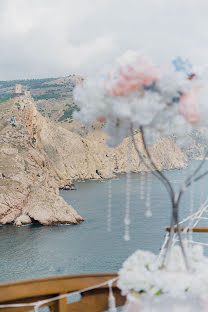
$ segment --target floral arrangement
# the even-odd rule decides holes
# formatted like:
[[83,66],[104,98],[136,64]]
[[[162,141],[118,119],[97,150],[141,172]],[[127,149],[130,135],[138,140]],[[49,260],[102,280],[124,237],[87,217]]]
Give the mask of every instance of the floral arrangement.
[[147,294],[153,296],[167,295],[171,297],[178,298],[190,295],[198,296],[202,298],[207,298],[208,294],[208,258],[204,256],[202,246],[196,245],[186,250],[191,266],[191,271],[187,273],[179,246],[173,246],[170,259],[167,270],[162,263],[162,258],[148,251],[138,250],[133,254],[124,262],[122,267],[119,272],[118,287],[122,290],[122,294],[125,295],[132,293],[142,296]]
[[[81,111],[75,112],[74,117],[83,122],[88,123],[97,119],[102,122],[106,121],[105,129],[110,138],[107,142],[109,146],[115,146],[121,143],[124,137],[130,133],[130,127],[137,128],[143,127],[145,132],[148,143],[154,142],[157,138],[157,134],[181,136],[191,131],[191,126],[203,121],[201,116],[205,117],[204,112],[207,108],[198,104],[203,104],[203,98],[201,90],[205,76],[198,69],[193,67],[188,61],[178,57],[169,66],[156,66],[146,57],[140,53],[132,51],[127,51],[124,55],[117,59],[116,64],[111,71],[96,77],[86,79],[83,84],[76,87],[74,93],[74,99]],[[202,97],[199,102],[200,92]]]
[[[137,297],[148,298],[144,306],[147,307],[150,302],[149,298],[164,298],[181,299],[181,307],[184,312],[183,301],[184,297],[205,298],[208,294],[208,259],[203,254],[203,249],[198,246],[186,249],[182,241],[179,224],[179,205],[182,195],[188,186],[207,175],[208,171],[202,174],[197,173],[202,167],[204,160],[199,166],[183,183],[177,193],[168,178],[158,169],[150,155],[147,145],[155,142],[160,135],[166,136],[173,135],[179,140],[187,134],[196,126],[206,124],[208,119],[208,107],[206,100],[208,96],[208,90],[206,86],[206,70],[201,70],[193,67],[189,61],[178,57],[170,65],[160,66],[154,64],[142,54],[134,51],[127,51],[124,55],[117,59],[116,63],[112,70],[96,77],[86,79],[83,83],[74,89],[74,99],[80,110],[74,113],[75,118],[85,123],[96,121],[105,122],[105,130],[109,137],[107,142],[109,146],[114,147],[121,143],[124,137],[131,135],[132,141],[139,157],[145,165],[165,186],[168,192],[172,208],[170,233],[164,255],[157,256],[150,252],[138,250],[124,262],[123,266],[119,273],[118,285],[121,289],[123,294],[137,302]],[[146,154],[146,159],[139,149],[134,138],[133,128],[140,130],[144,150]],[[175,224],[178,237],[179,245],[172,248]],[[138,311],[138,306],[131,306],[128,311]],[[148,308],[144,311],[156,311]],[[191,308],[185,311],[196,311]],[[126,225],[130,222],[128,218]],[[168,262],[168,271],[166,266]],[[156,310],[161,312],[160,308]]]

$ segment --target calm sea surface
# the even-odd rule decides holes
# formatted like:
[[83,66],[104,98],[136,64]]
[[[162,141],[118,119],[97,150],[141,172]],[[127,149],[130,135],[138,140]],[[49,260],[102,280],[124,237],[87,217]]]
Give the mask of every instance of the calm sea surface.
[[[0,227],[0,282],[55,275],[94,272],[113,272],[118,270],[125,259],[138,248],[151,250],[158,253],[165,235],[165,226],[169,224],[170,214],[170,203],[164,186],[156,179],[152,177],[151,202],[153,216],[149,218],[145,217],[145,201],[140,199],[140,191],[141,179],[147,179],[140,174],[131,174],[131,223],[130,230],[131,240],[127,242],[123,240],[124,230],[123,222],[125,210],[126,176],[122,174],[112,181],[113,194],[112,221],[112,233],[107,233],[107,213],[108,181],[88,181],[75,183],[77,191],[62,191],[61,194],[79,213],[86,221],[78,225],[63,225],[47,227],[38,225],[33,225],[21,227],[16,227],[9,225]],[[195,210],[205,200],[208,194],[208,176],[199,182],[194,184],[194,196]],[[187,169],[165,172],[176,188],[188,173],[197,165],[199,161],[193,161]],[[180,218],[189,215],[190,193],[189,189],[182,200]],[[208,241],[208,234],[195,234],[195,239],[202,241]],[[208,161],[203,168],[208,170]]]

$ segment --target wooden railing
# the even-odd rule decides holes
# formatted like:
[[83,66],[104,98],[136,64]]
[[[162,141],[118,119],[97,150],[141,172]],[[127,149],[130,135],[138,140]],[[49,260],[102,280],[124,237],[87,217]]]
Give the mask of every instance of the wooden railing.
[[[25,303],[29,303],[51,298],[63,294],[65,294],[91,287],[117,277],[117,274],[113,273],[99,273],[97,274],[69,275],[36,279],[0,284],[0,305],[4,304]],[[108,285],[103,285],[102,287],[81,293],[81,300],[67,304],[67,298],[64,298],[45,304],[50,307],[50,312],[99,312],[108,310],[108,300],[109,290]],[[125,300],[125,297],[121,296],[120,290],[116,287],[116,282],[112,284],[113,293],[116,299],[116,306],[120,306],[124,304]],[[19,312],[32,310],[31,306],[29,307],[13,307],[0,309],[0,312]]]
[[[208,233],[208,227],[193,227],[191,230],[192,232],[201,233]],[[185,229],[188,233],[190,230],[190,229],[183,226],[179,228],[181,229],[179,230],[184,231]],[[168,225],[166,228],[166,231],[170,232],[170,228]],[[174,232],[177,232],[177,227],[174,227]]]

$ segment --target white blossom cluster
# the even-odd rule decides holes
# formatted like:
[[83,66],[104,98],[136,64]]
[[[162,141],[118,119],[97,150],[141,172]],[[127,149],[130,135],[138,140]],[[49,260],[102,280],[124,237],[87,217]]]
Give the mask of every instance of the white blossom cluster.
[[187,248],[187,253],[191,267],[190,273],[185,270],[183,257],[179,246],[174,246],[171,253],[170,262],[168,266],[168,269],[162,268],[161,259],[158,263],[158,256],[148,251],[138,250],[125,261],[119,272],[118,287],[122,290],[122,294],[125,295],[135,293],[146,296],[146,295],[150,296],[167,295],[174,298],[182,298],[187,295],[206,299],[208,295],[208,258],[203,255],[203,247],[196,245],[191,248]]
[[[154,134],[183,136],[192,129],[191,123],[184,117],[189,107],[185,107],[184,115],[180,113],[179,105],[181,96],[189,93],[192,89],[201,88],[203,75],[199,71],[191,77],[192,68],[188,67],[187,63],[180,59],[168,66],[156,66],[140,53],[132,51],[127,51],[124,55],[117,60],[115,65],[111,72],[95,77],[86,79],[83,83],[75,88],[74,93],[74,100],[80,109],[80,111],[74,113],[74,118],[86,123],[92,122],[99,118],[106,121],[105,131],[110,137],[107,143],[111,146],[115,146],[121,143],[124,137],[129,134],[131,125],[137,129],[143,125],[148,139],[153,139],[153,141],[158,137]],[[190,105],[190,111],[193,107],[193,103]],[[208,105],[202,108],[208,110]],[[207,96],[203,96],[203,103],[206,97]]]
[[206,312],[207,310],[207,300],[203,300],[203,299],[196,296],[191,295],[187,294],[186,296],[178,298],[171,297],[167,295],[159,296],[155,296],[143,295],[142,297],[138,297],[135,293],[127,294],[127,302],[124,311],[127,312],[139,311],[142,312],[179,312],[199,312],[197,311]]

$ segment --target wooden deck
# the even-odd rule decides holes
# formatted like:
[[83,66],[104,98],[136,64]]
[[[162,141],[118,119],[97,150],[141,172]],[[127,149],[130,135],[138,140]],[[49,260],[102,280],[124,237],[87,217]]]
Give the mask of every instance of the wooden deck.
[[[39,300],[48,299],[60,295],[76,291],[100,284],[104,282],[117,277],[117,273],[99,273],[97,274],[69,275],[43,278],[0,284],[0,305],[7,304],[35,302]],[[65,298],[45,304],[50,307],[50,312],[99,312],[108,310],[108,297],[109,293],[108,284],[97,289],[90,290],[83,292],[79,301],[67,303],[67,298]],[[114,295],[116,299],[116,305],[119,306],[123,305],[125,301],[125,297],[121,296],[120,290],[116,286],[116,282],[112,286]],[[0,312],[19,312],[32,310],[34,308],[30,307],[25,307],[1,308]]]

